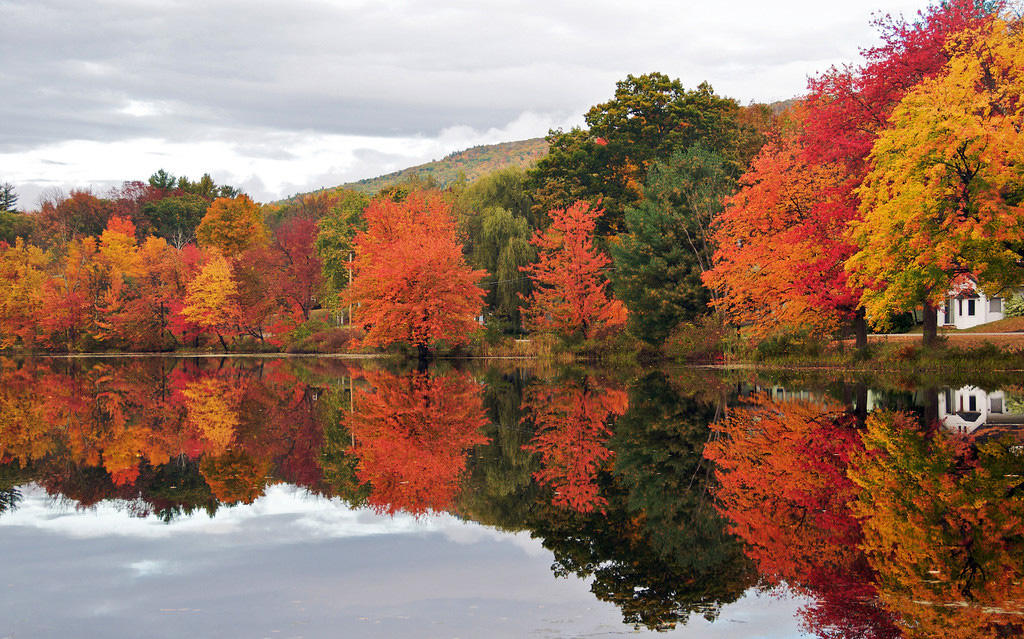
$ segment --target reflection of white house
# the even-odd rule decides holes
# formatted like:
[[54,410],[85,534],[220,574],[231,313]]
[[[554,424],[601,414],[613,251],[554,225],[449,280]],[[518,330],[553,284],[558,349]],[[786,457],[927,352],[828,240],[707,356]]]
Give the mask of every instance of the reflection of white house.
[[950,432],[979,436],[995,434],[1024,426],[1024,414],[1009,412],[1013,409],[1007,406],[1007,397],[1003,391],[987,392],[976,387],[968,386],[958,389],[945,389],[939,396],[939,421]]
[[977,287],[977,283],[972,277],[965,275],[955,279],[941,309],[940,319],[943,325],[960,329],[964,329],[1004,319],[1004,310],[1005,300],[1001,297],[986,297]]

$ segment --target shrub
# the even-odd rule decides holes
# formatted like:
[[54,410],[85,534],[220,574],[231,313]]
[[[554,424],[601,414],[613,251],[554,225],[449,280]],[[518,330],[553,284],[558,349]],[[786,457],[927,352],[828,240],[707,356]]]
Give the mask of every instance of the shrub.
[[1011,296],[1005,303],[1004,314],[1005,317],[1020,317],[1024,316],[1024,296],[1018,293]]
[[722,360],[726,351],[729,333],[720,316],[710,315],[700,318],[692,323],[683,323],[676,327],[665,342],[664,350],[667,355],[675,359],[694,362],[699,361],[705,362]]

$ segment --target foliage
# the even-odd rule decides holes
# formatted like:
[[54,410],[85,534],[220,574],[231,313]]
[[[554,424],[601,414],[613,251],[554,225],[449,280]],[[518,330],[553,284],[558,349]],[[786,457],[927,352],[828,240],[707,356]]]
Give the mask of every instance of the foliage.
[[443,512],[449,509],[459,488],[468,449],[487,442],[481,430],[486,422],[482,401],[482,388],[467,375],[459,373],[431,374],[418,372],[400,376],[381,372],[366,375],[371,389],[357,391],[354,403],[359,409],[345,416],[344,423],[355,439],[349,453],[358,458],[356,473],[360,482],[371,486],[368,501],[378,512],[393,513],[403,511],[418,515],[429,511]]
[[857,302],[857,294],[848,284],[843,262],[854,251],[843,238],[850,208],[838,205],[849,186],[840,167],[832,164],[810,162],[798,141],[786,140],[767,144],[753,161],[749,170],[740,180],[740,191],[725,201],[726,208],[715,222],[713,243],[717,248],[714,257],[714,268],[704,277],[709,286],[721,293],[716,305],[749,336],[762,338],[772,331],[806,328],[817,334],[829,334],[851,318]]
[[0,183],[0,214],[5,213],[16,213],[17,211],[15,207],[19,198],[15,190],[14,185],[8,182]]
[[720,485],[716,493],[717,509],[731,522],[728,528],[744,540],[762,578],[772,585],[782,583],[815,599],[802,613],[807,623],[824,636],[897,638],[891,614],[877,605],[872,571],[858,547],[863,541],[862,528],[847,504],[857,495],[857,486],[845,476],[849,459],[862,448],[853,416],[832,402],[819,405],[804,401],[774,402],[764,395],[757,395],[711,426],[721,436],[707,445],[703,454],[714,463]]
[[539,262],[520,269],[531,277],[533,288],[525,312],[526,326],[544,332],[554,332],[568,339],[588,339],[608,335],[620,329],[626,323],[626,311],[621,302],[610,297],[606,292],[607,284],[603,274],[610,260],[597,252],[593,245],[593,234],[596,221],[602,210],[593,208],[582,200],[565,209],[554,209],[550,211],[552,223],[544,233],[537,231],[531,242],[539,251]]
[[913,637],[1004,637],[1018,635],[1023,629],[1015,603],[1021,601],[1022,568],[1024,505],[1020,495],[1020,477],[1024,469],[1019,453],[1010,442],[989,441],[973,451],[951,436],[922,427],[911,414],[876,411],[868,419],[863,452],[855,456],[849,475],[861,490],[852,508],[863,521],[865,554],[878,575],[880,594],[887,607],[900,616],[900,625]]
[[315,243],[316,252],[321,262],[323,277],[331,299],[336,302],[338,295],[347,287],[351,273],[350,259],[353,255],[353,241],[357,232],[365,229],[363,211],[369,202],[369,198],[356,191],[342,190],[329,200],[327,212],[319,219],[318,232]]
[[342,298],[342,304],[359,304],[356,321],[366,332],[364,343],[371,346],[383,346],[403,342],[423,350],[441,340],[454,344],[464,344],[476,327],[484,293],[476,284],[486,273],[467,267],[456,237],[450,206],[439,193],[411,193],[402,203],[377,198],[364,210],[367,228],[355,236],[354,279]]
[[666,161],[655,163],[649,172],[645,186],[645,199],[625,211],[626,232],[610,247],[615,264],[614,285],[617,296],[629,308],[630,330],[637,338],[654,345],[662,343],[679,323],[691,321],[706,313],[711,294],[701,281],[702,274],[710,268],[713,248],[710,227],[712,220],[720,211],[722,198],[731,193],[735,180],[730,174],[726,161],[719,153],[695,146],[677,152]]
[[232,258],[248,248],[265,244],[268,238],[268,233],[259,206],[245,195],[232,198],[218,198],[210,205],[202,219],[196,233],[200,244],[204,247],[217,248],[225,257]]
[[860,248],[847,267],[855,281],[866,288],[862,301],[870,318],[881,323],[893,312],[911,310],[914,304],[925,302],[937,308],[957,275],[974,275],[982,290],[994,295],[1020,284],[1022,279],[1020,242],[1024,241],[1024,181],[1018,168],[1024,160],[1024,140],[1020,132],[1024,122],[1019,105],[1024,96],[1024,77],[1018,72],[1024,65],[1024,44],[1019,26],[994,19],[981,28],[965,31],[948,44],[952,59],[943,74],[925,80],[905,96],[891,117],[892,126],[881,134],[871,152],[872,168],[859,192],[864,220],[853,227],[852,236]]
[[532,476],[540,483],[553,491],[552,504],[584,513],[603,509],[607,502],[600,494],[596,478],[609,464],[613,454],[604,443],[610,434],[609,419],[624,413],[628,404],[628,396],[620,390],[605,387],[588,378],[584,378],[578,383],[540,384],[529,387],[524,397],[522,408],[534,425],[535,436],[523,449],[539,455],[541,468]]
[[735,101],[717,96],[709,84],[703,83],[693,90],[686,90],[679,81],[657,72],[636,76],[631,75],[616,84],[615,96],[607,102],[593,106],[585,116],[587,131],[576,127],[567,132],[553,131],[546,137],[552,148],[530,173],[540,211],[564,207],[577,200],[601,201],[603,214],[597,226],[600,235],[621,231],[625,207],[641,200],[643,191],[641,184],[652,162],[700,142],[707,148],[721,151],[731,159],[741,164],[746,162],[735,149],[738,106]]
[[196,240],[196,230],[204,216],[208,207],[209,203],[198,195],[190,194],[166,197],[143,205],[142,212],[149,219],[154,234],[165,239],[178,249]]
[[1019,293],[1015,293],[1005,302],[1004,313],[1004,317],[1020,317],[1024,316],[1024,296]]
[[238,287],[232,276],[228,261],[218,253],[214,253],[202,268],[198,274],[188,285],[181,314],[183,318],[205,329],[214,331],[222,345],[226,348],[224,337],[237,329],[240,312],[236,302]]

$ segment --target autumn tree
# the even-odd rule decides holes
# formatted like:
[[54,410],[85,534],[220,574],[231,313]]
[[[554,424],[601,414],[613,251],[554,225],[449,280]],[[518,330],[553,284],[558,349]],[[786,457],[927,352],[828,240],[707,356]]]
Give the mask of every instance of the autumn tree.
[[48,280],[46,255],[37,247],[27,244],[19,237],[12,246],[0,245],[0,347],[8,348],[18,346],[33,347],[43,339],[36,320],[41,315],[44,304],[45,284]]
[[460,373],[434,374],[423,372],[411,372],[401,376],[380,372],[365,375],[371,388],[357,391],[354,400],[357,410],[345,416],[345,424],[355,439],[349,453],[359,459],[356,472],[361,482],[372,486],[368,501],[378,511],[392,513],[403,511],[418,514],[430,511],[445,512],[451,508],[460,485],[468,452],[473,447],[487,442],[481,430],[486,423],[482,400],[482,388],[467,375]]
[[221,197],[214,200],[205,213],[196,232],[201,246],[217,248],[225,257],[232,258],[247,248],[263,244],[267,241],[268,233],[259,205],[253,202],[246,194],[231,198]]
[[605,387],[588,378],[562,384],[538,384],[528,389],[523,401],[523,409],[535,427],[535,437],[524,449],[539,455],[541,468],[534,475],[535,479],[552,490],[554,505],[582,512],[601,510],[608,503],[600,493],[596,476],[610,467],[613,454],[606,444],[611,434],[610,421],[625,412],[629,397],[621,390]]
[[589,205],[584,201],[577,201],[570,208],[550,210],[552,222],[545,232],[537,231],[530,242],[538,249],[539,262],[521,268],[533,281],[533,290],[524,309],[526,325],[531,329],[557,333],[568,339],[589,339],[606,336],[620,329],[626,323],[626,310],[622,303],[610,297],[606,289],[608,284],[604,273],[610,263],[607,257],[597,251],[593,244],[593,235],[596,222],[602,211]]
[[455,234],[455,225],[450,206],[438,192],[415,192],[401,202],[377,198],[365,210],[367,229],[356,234],[355,243],[354,279],[341,300],[346,304],[359,304],[356,321],[366,330],[364,344],[382,347],[401,341],[416,347],[423,356],[438,340],[458,345],[467,342],[471,333],[478,328],[475,318],[480,314],[484,292],[476,283],[486,274],[468,267]]
[[306,217],[293,217],[274,230],[271,244],[276,259],[273,270],[276,287],[284,301],[290,306],[298,309],[304,320],[308,320],[312,309],[318,304],[324,289],[324,281],[321,260],[315,249],[315,243],[318,237],[318,224],[314,219]]
[[884,325],[890,315],[922,305],[930,311],[924,338],[926,344],[935,339],[935,313],[957,275],[972,275],[989,295],[998,296],[1024,282],[1024,205],[1024,181],[1018,169],[1024,160],[1024,116],[1018,106],[1024,97],[1024,77],[1018,72],[1024,64],[1024,39],[1019,22],[1008,23],[995,17],[980,28],[964,31],[947,45],[953,57],[943,73],[924,81],[905,96],[891,116],[892,126],[880,135],[871,152],[872,168],[859,192],[863,220],[853,225],[852,238],[859,249],[846,266],[854,280],[866,290],[861,300],[871,320]]
[[[714,266],[703,279],[721,294],[714,304],[749,336],[760,338],[777,331],[804,329],[819,335],[830,335],[858,317],[859,290],[850,284],[843,264],[854,250],[844,238],[849,212],[855,210],[843,199],[851,187],[845,171],[835,163],[811,162],[798,139],[790,138],[768,143],[754,159],[749,170],[740,180],[740,191],[725,200],[725,209],[714,222]],[[861,314],[857,339],[866,344],[866,330]]]
[[185,319],[215,333],[223,348],[227,350],[226,336],[237,330],[239,311],[236,301],[238,291],[236,282],[233,278],[228,260],[215,251],[198,274],[188,285],[181,314]]
[[864,283],[846,276],[843,262],[858,249],[842,230],[851,222],[860,219],[858,188],[867,173],[867,157],[879,133],[889,126],[889,115],[907,92],[924,79],[941,72],[949,57],[944,45],[949,37],[976,22],[987,10],[972,0],[956,0],[932,6],[913,22],[885,16],[877,20],[882,44],[865,50],[861,64],[832,69],[809,81],[809,92],[799,109],[799,119],[771,147],[765,149],[741,182],[741,192],[730,201],[717,232],[716,268],[707,282],[723,292],[722,308],[737,322],[762,335],[766,329],[810,328],[811,332],[830,333],[852,318],[857,324],[858,342],[867,342],[862,313],[855,311]]
[[99,235],[106,226],[108,220],[115,212],[114,204],[110,201],[98,197],[86,190],[73,190],[67,198],[57,202],[44,201],[39,214],[39,224],[57,243],[64,244],[75,238]]

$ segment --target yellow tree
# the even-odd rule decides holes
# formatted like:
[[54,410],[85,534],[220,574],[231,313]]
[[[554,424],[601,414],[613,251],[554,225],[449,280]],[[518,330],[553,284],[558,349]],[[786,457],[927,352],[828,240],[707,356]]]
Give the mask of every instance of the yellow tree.
[[208,330],[212,330],[217,336],[222,346],[226,351],[227,345],[224,336],[237,329],[239,314],[237,303],[237,286],[232,277],[230,267],[226,259],[219,252],[214,252],[197,276],[188,284],[183,307],[180,313],[183,318]]
[[871,153],[872,169],[859,191],[863,219],[851,225],[851,237],[859,249],[846,264],[853,282],[866,290],[860,300],[870,320],[883,326],[890,315],[925,305],[925,344],[935,340],[936,310],[955,276],[972,274],[985,292],[994,295],[1019,284],[1024,274],[1019,243],[1024,239],[1024,176],[1020,168],[1024,163],[1024,39],[1020,23],[994,18],[981,27],[965,31],[949,41],[951,61],[943,73],[922,83],[905,96],[893,114],[890,127],[880,135]]
[[13,347],[19,344],[30,348],[43,339],[37,319],[41,316],[44,303],[44,283],[49,279],[46,272],[47,260],[45,254],[37,247],[25,244],[23,238],[18,238],[13,247],[0,243],[0,347]]
[[224,255],[230,258],[236,256],[248,248],[266,243],[268,235],[260,207],[245,194],[234,198],[218,198],[208,208],[197,230],[197,236],[202,246],[217,248]]

